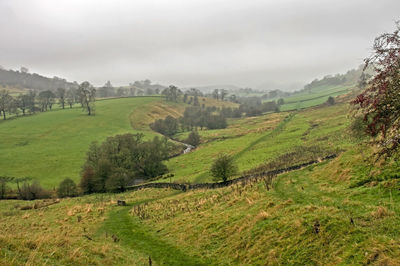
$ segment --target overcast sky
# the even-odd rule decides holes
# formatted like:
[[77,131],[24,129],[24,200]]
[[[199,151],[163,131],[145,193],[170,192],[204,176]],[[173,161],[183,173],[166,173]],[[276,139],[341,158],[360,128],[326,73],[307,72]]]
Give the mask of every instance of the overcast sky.
[[369,55],[374,37],[384,32],[394,31],[394,21],[400,19],[400,0],[394,0],[228,0],[70,0],[0,0],[0,65],[8,69],[19,69],[21,65],[28,67],[30,71],[53,77],[57,76],[80,82],[86,80],[100,86],[110,79],[114,86],[148,78],[162,84],[173,84],[184,87],[223,84],[269,89],[276,88],[297,88],[317,77],[346,71],[361,64],[363,58]]

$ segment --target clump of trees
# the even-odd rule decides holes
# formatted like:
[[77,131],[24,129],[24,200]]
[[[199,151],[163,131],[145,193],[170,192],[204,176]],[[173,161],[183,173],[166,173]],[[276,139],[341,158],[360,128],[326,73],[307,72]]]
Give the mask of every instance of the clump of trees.
[[200,129],[206,128],[211,129],[219,129],[227,127],[227,123],[226,118],[220,109],[213,107],[202,108],[198,106],[191,106],[186,108],[182,117],[178,118],[173,118],[172,116],[168,116],[164,119],[160,119],[149,125],[155,131],[167,136],[172,136],[178,132],[188,130],[192,131],[200,127]]
[[[238,112],[242,115],[243,114],[244,114],[249,117],[253,116],[257,116],[262,114],[266,112],[279,112],[280,110],[280,105],[276,102],[275,101],[263,102],[262,101],[260,97],[248,97],[244,98],[240,98],[238,99],[241,104],[240,104]],[[280,101],[281,104],[285,103],[282,101]]]
[[396,30],[392,33],[386,33],[381,35],[375,39],[373,47],[374,53],[365,60],[365,65],[364,70],[371,66],[374,70],[376,74],[368,80],[364,80],[366,89],[352,102],[356,110],[356,116],[361,115],[366,126],[366,133],[373,137],[378,149],[378,155],[386,157],[391,155],[399,149],[400,141],[400,93],[400,23],[396,22]]
[[235,162],[233,157],[225,154],[220,154],[216,160],[214,162],[211,167],[210,171],[215,181],[217,181],[221,180],[225,182],[231,177],[237,174],[238,170],[238,168]]
[[162,134],[166,136],[171,136],[175,134],[179,131],[179,120],[171,116],[168,116],[164,119],[159,119],[157,120],[149,126],[153,129],[153,130]]
[[87,156],[86,161],[82,169],[80,186],[84,194],[107,191],[118,192],[124,191],[128,185],[136,179],[148,179],[165,174],[168,170],[162,161],[168,158],[170,152],[173,148],[173,144],[168,142],[166,138],[161,139],[156,137],[151,141],[143,141],[143,134],[126,134],[107,138],[107,140],[100,145],[95,142],[91,144]]

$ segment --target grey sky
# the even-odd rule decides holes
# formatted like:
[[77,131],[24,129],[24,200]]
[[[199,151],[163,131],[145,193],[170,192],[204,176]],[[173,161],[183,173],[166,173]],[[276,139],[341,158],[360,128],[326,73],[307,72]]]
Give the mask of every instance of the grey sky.
[[0,0],[0,65],[17,70],[21,66],[29,67],[30,71],[50,76],[57,76],[80,82],[86,80],[100,86],[110,79],[114,86],[148,78],[156,82],[181,86],[228,84],[258,88],[298,88],[316,77],[345,71],[362,63],[362,59],[369,54],[373,39],[381,33],[394,30],[394,21],[400,19],[400,0],[277,0],[273,1],[247,0],[126,0]]

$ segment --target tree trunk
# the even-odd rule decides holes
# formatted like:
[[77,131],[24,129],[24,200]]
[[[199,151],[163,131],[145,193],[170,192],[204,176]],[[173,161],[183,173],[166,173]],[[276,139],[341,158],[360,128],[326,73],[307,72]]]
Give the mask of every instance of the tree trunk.
[[6,114],[4,110],[2,111],[3,113],[3,120],[6,120]]

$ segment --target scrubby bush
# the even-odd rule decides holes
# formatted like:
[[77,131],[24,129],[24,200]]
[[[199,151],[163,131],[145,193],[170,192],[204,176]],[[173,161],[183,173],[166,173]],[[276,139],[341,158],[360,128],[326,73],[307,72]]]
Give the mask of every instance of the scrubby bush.
[[233,157],[230,156],[225,154],[222,154],[218,156],[218,157],[214,162],[211,167],[211,173],[214,178],[215,181],[221,180],[225,182],[232,176],[236,174],[238,172],[238,168],[234,161]]
[[193,145],[191,146],[196,146],[200,144],[200,136],[197,131],[192,131],[189,135],[185,142],[188,144]]
[[330,105],[334,105],[335,104],[335,100],[334,97],[330,96],[329,97],[327,101],[327,104]]
[[32,181],[34,182],[25,181],[19,191],[19,198],[25,200],[33,200],[38,199],[49,198],[51,197],[51,193],[47,190],[43,189],[38,180]]
[[73,180],[69,178],[65,178],[59,185],[58,189],[57,190],[57,195],[62,198],[65,197],[74,197],[78,195],[78,191],[77,186]]

